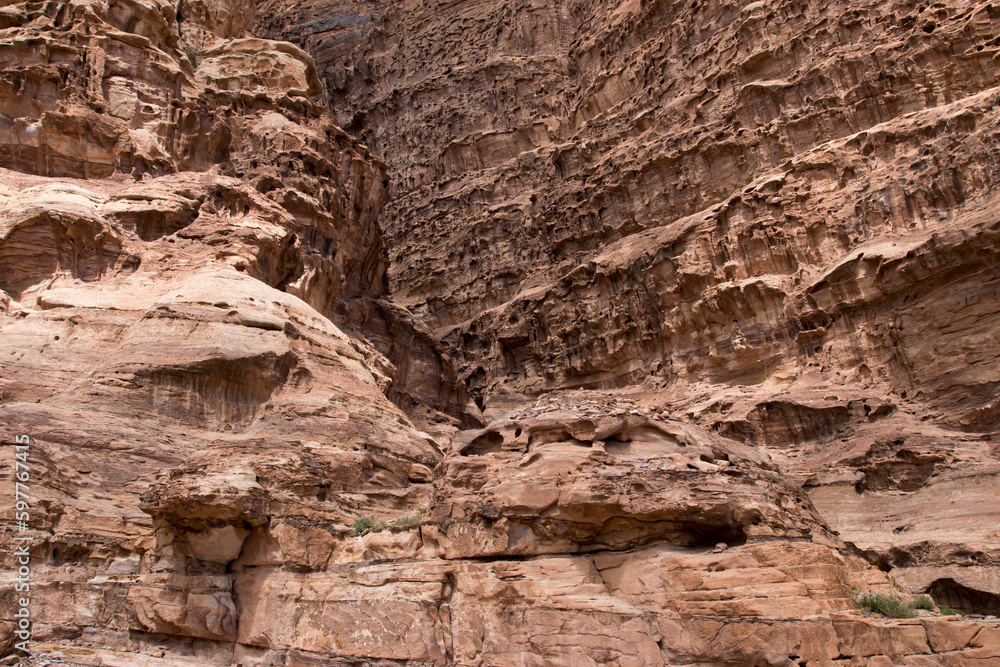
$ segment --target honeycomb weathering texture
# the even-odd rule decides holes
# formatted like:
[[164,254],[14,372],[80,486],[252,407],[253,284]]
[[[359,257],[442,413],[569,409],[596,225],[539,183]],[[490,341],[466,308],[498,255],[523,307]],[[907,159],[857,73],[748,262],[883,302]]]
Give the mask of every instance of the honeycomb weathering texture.
[[[1000,7],[988,2],[698,2],[529,0],[44,0],[0,7],[0,441],[0,664],[292,667],[339,665],[963,666],[1000,663],[1000,342],[1000,197]],[[933,608],[899,620],[858,609],[858,592],[933,596]],[[32,657],[19,650],[17,571],[23,538],[30,538]],[[16,451],[27,451],[31,494],[27,526],[14,521]]]

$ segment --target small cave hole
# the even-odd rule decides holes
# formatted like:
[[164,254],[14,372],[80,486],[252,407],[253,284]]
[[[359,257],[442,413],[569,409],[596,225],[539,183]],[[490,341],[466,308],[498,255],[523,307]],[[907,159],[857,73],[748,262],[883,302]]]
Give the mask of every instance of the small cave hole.
[[516,428],[515,433],[514,432],[515,438],[516,438],[520,437],[522,433],[523,432],[521,428]]
[[604,439],[605,451],[611,454],[623,454],[628,453],[631,447],[631,442],[622,440],[612,437]]
[[[745,545],[747,540],[747,535],[742,525],[731,525],[724,523],[715,524],[697,523],[692,522],[680,526],[686,534],[688,539],[682,541],[684,546],[703,549],[712,549],[724,544],[727,548]],[[722,564],[716,564],[720,569]]]
[[81,545],[60,545],[52,549],[51,556],[51,565],[58,566],[76,563],[81,564],[85,564],[90,555],[90,549]]
[[499,433],[494,431],[490,431],[474,438],[467,447],[462,450],[462,456],[475,456],[501,452],[504,438]]
[[950,578],[943,578],[935,581],[926,588],[925,593],[929,594],[938,605],[951,607],[967,613],[986,615],[1000,615],[1000,595],[974,589],[961,584]]

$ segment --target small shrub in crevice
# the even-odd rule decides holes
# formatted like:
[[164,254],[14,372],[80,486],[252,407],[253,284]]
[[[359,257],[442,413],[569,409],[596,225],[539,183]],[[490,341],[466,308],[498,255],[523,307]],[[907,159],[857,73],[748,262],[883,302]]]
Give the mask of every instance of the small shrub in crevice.
[[391,526],[398,526],[396,527],[414,525],[420,523],[424,519],[427,509],[423,508],[415,515],[401,517],[392,522]]
[[930,596],[926,595],[921,595],[911,603],[913,609],[926,610],[934,610],[934,603]]
[[193,47],[189,46],[185,46],[184,49],[185,54],[191,65],[192,69],[196,70],[198,66],[198,53]]
[[914,604],[906,602],[897,595],[873,592],[862,592],[855,590],[852,596],[859,609],[866,612],[878,614],[888,618],[915,618]]
[[373,528],[378,530],[382,530],[394,527],[401,527],[412,526],[421,523],[424,519],[427,512],[427,508],[423,508],[416,514],[398,518],[391,522],[381,521],[376,522],[373,518],[365,517],[359,518],[353,521],[353,527],[356,532],[361,533]]

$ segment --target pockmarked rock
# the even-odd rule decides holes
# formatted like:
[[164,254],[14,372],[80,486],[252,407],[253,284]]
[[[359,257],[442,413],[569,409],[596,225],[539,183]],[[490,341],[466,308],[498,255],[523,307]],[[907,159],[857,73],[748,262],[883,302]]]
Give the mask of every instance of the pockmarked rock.
[[[0,524],[0,662],[78,666],[577,665],[995,665],[1000,658],[997,499],[997,161],[1000,14],[989,2],[675,3],[636,1],[473,2],[282,0],[53,0],[0,7],[0,443],[0,498],[15,498],[14,442],[28,435],[29,518]],[[29,538],[33,658],[16,649],[20,538]],[[858,607],[859,592],[899,597],[911,619]]]

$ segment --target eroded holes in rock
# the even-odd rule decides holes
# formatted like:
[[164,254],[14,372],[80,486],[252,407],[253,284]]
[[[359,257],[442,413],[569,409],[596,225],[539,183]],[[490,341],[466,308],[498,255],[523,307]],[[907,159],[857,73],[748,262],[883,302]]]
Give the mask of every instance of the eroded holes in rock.
[[521,428],[516,428],[514,435],[516,439],[517,438],[520,437],[522,433],[523,432]]
[[529,447],[562,442],[572,442],[580,444],[566,428],[559,426],[554,427],[542,428],[530,432],[528,441]]
[[892,547],[889,551],[886,557],[888,564],[893,568],[915,567],[919,564],[919,557],[912,552],[908,547]]
[[255,189],[260,193],[264,194],[283,187],[281,181],[276,178],[269,176],[262,176],[255,186]]
[[503,438],[500,433],[493,431],[482,434],[473,439],[462,451],[462,456],[476,456],[502,452]]
[[682,530],[688,538],[679,542],[684,546],[701,549],[716,548],[719,544],[724,544],[728,547],[743,546],[747,539],[746,534],[742,526],[721,524],[693,523],[683,523]]
[[837,430],[849,420],[850,414],[846,406],[839,405],[824,407],[813,407],[787,401],[769,401],[758,405],[747,417],[758,440],[767,446],[783,448],[800,444],[809,441],[830,437],[836,434]]
[[59,271],[69,271],[73,278],[87,282],[96,281],[113,266],[121,253],[121,247],[115,242],[102,240],[104,231],[98,224],[87,221],[67,225],[46,220],[21,225],[0,242],[0,287],[16,300],[20,300],[23,292],[48,281]]
[[939,455],[923,455],[903,449],[897,452],[892,460],[878,460],[863,468],[864,478],[858,483],[864,491],[882,491],[895,490],[911,492],[921,489],[934,473],[937,464],[945,459]]
[[631,447],[631,443],[626,440],[622,440],[612,437],[611,437],[604,440],[605,447],[605,451],[611,454],[617,454],[619,455],[628,453]]
[[[748,421],[744,420],[736,420],[734,421],[716,422],[713,426],[713,430],[725,437],[738,442],[744,442],[750,444],[756,444],[757,436],[752,424]],[[684,446],[682,442],[680,446]]]
[[815,311],[803,315],[800,320],[799,327],[799,332],[820,331],[829,328],[833,322],[832,318],[826,311]]
[[288,285],[298,280],[304,272],[304,266],[298,250],[298,239],[296,234],[290,234],[285,240],[279,253],[273,261],[273,266],[267,266],[267,260],[261,260],[261,272],[268,278],[264,280],[279,290],[285,290]]
[[58,566],[73,563],[85,563],[89,557],[91,552],[90,548],[82,545],[57,545],[52,549],[50,557],[53,565]]
[[871,406],[865,405],[865,409],[868,421],[875,421],[893,414],[896,412],[896,406],[892,404],[886,403],[877,406],[873,408]]
[[478,367],[469,375],[466,383],[472,395],[473,399],[480,411],[485,409],[485,402],[482,394],[485,387],[487,374],[484,368]]
[[141,239],[148,242],[172,235],[193,223],[198,215],[199,208],[193,204],[175,209],[163,209],[145,208],[140,210],[123,212],[112,216],[124,227],[133,231]]
[[887,554],[873,550],[863,550],[861,553],[862,557],[882,572],[889,572],[898,565],[891,554]]
[[[703,551],[716,549],[721,544],[731,547],[744,545],[747,540],[746,533],[742,525],[733,524],[731,518],[716,514],[691,520],[687,517],[678,515],[658,520],[643,520],[637,522],[635,516],[618,516],[606,518],[593,538],[594,543],[600,543],[638,546],[654,543],[664,543],[676,546]],[[573,529],[577,534],[580,529],[587,530],[585,524],[578,524]]]
[[286,383],[296,362],[296,356],[290,352],[280,356],[269,353],[252,358],[227,360],[215,359],[187,366],[155,369],[145,374],[150,392],[147,396],[155,413],[189,423],[197,423],[226,430],[243,428],[253,422],[274,393]]
[[930,595],[939,606],[946,606],[966,612],[989,615],[1000,615],[1000,595],[968,587],[950,578],[942,578],[935,581],[928,586],[924,592]]

